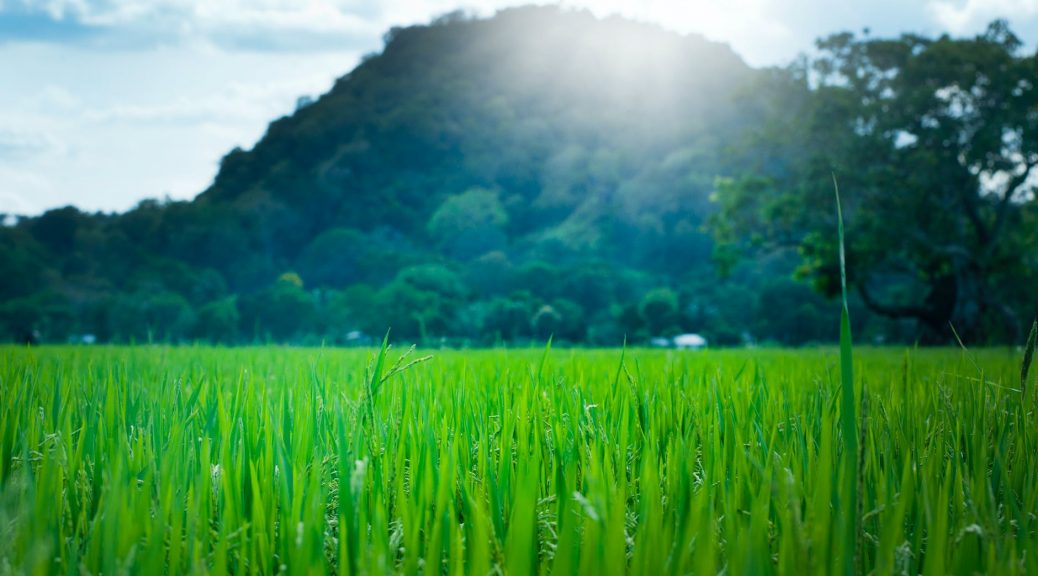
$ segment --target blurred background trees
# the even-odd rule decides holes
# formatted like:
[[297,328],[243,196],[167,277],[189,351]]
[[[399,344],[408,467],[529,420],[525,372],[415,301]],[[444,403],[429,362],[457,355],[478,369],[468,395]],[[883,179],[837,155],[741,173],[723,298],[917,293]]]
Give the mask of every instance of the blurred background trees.
[[338,80],[330,92],[273,122],[253,149],[228,152],[212,185],[192,202],[146,200],[125,214],[85,214],[70,206],[0,228],[0,337],[7,340],[74,341],[164,341],[352,343],[392,330],[400,340],[474,345],[541,340],[614,346],[694,330],[717,344],[769,343],[799,345],[835,339],[835,237],[831,173],[839,174],[846,209],[856,331],[868,342],[948,342],[950,321],[972,342],[1005,342],[1015,338],[1017,325],[1034,317],[1038,240],[1031,168],[1037,163],[1036,64],[1001,22],[977,38],[861,38],[842,33],[819,42],[819,55],[784,69],[752,70],[724,45],[617,18],[599,20],[583,12],[527,7],[478,21],[455,17],[387,34],[386,48]]

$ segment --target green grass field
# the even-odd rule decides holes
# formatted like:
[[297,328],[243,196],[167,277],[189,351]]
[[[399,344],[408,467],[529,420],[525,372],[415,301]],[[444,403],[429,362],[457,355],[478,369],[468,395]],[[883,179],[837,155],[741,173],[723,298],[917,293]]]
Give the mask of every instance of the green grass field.
[[[839,349],[678,352],[639,350],[430,351],[431,359],[409,366],[423,351],[396,362],[403,350],[369,350],[64,347],[0,349],[0,574],[360,573],[487,574],[771,574],[871,573],[900,574],[1038,573],[1038,438],[1034,387],[1020,391],[1021,353],[1005,350],[855,350],[855,419],[843,420]],[[847,422],[857,428],[857,438],[847,438]]]

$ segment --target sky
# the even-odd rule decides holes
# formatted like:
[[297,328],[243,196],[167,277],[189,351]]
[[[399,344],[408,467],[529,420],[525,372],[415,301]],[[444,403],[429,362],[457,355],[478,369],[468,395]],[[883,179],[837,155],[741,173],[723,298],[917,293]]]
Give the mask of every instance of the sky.
[[[125,211],[145,198],[191,199],[211,182],[221,157],[234,146],[250,148],[275,118],[292,112],[299,97],[321,95],[366,54],[381,50],[383,33],[394,25],[420,24],[458,8],[487,17],[502,7],[531,3],[505,0],[0,0],[0,214],[33,214],[71,204],[89,211]],[[906,33],[976,35],[994,18],[1005,17],[1031,50],[1038,41],[1038,0],[563,0],[562,6],[588,9],[599,16],[616,14],[728,43],[752,66],[782,65],[811,48],[815,38],[837,31],[870,29],[873,36]]]

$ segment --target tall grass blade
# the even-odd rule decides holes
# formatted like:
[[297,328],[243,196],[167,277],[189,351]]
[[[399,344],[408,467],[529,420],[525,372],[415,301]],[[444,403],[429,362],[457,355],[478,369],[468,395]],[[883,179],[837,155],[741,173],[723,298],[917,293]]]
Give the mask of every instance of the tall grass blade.
[[1021,396],[1025,396],[1026,394],[1028,376],[1038,338],[1038,319],[1033,324],[1026,344],[1021,369],[1020,382]]
[[858,431],[853,371],[852,338],[847,295],[845,243],[843,217],[838,184],[834,173],[833,180],[836,204],[842,303],[840,326],[841,425],[845,464],[847,473],[845,480],[846,491],[844,495],[847,504],[844,510],[844,545],[842,550],[845,574],[855,574],[856,561],[858,498]]

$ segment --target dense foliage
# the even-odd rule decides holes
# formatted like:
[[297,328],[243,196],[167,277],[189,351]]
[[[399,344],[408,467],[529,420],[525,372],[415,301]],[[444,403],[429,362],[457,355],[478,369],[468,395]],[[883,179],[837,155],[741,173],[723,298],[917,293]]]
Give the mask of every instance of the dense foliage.
[[15,573],[410,574],[829,574],[1031,574],[1038,570],[1038,439],[1035,430],[1036,383],[1020,387],[1020,355],[997,350],[974,355],[945,349],[916,351],[864,350],[857,358],[860,434],[845,434],[836,350],[680,352],[647,351],[448,351],[400,372],[395,350],[376,362],[377,351],[267,348],[139,347],[0,347],[0,565]]
[[488,343],[556,336],[556,341],[618,344],[678,330],[704,330],[716,342],[739,342],[744,332],[791,342],[829,338],[831,334],[808,323],[794,332],[776,317],[754,324],[744,296],[757,308],[780,293],[795,293],[813,316],[825,304],[784,278],[788,263],[778,275],[748,273],[732,290],[716,284],[710,261],[711,243],[702,230],[714,178],[725,171],[722,152],[744,121],[732,101],[751,72],[727,47],[617,19],[601,21],[582,13],[527,7],[475,22],[451,15],[431,25],[390,31],[383,53],[368,58],[319,99],[274,122],[254,150],[228,153],[212,186],[193,202],[145,202],[124,215],[89,215],[65,207],[0,230],[0,323],[5,338],[59,341],[89,333],[101,341],[348,342],[353,331],[380,336],[391,325],[395,336],[414,340]]
[[[899,219],[865,205],[873,189],[892,199],[890,181],[920,195],[949,182],[940,171],[916,169],[933,155],[967,185],[980,178],[970,166],[954,168],[954,151],[922,146],[945,135],[914,130],[918,145],[887,150],[886,157],[863,147],[877,138],[844,138],[813,171],[800,170],[798,152],[816,151],[798,136],[820,126],[843,131],[856,94],[840,84],[812,91],[793,70],[753,71],[725,46],[616,18],[599,20],[584,12],[532,7],[508,10],[482,21],[451,14],[429,25],[389,31],[383,52],[370,56],[317,100],[302,100],[295,114],[276,120],[252,150],[227,153],[211,186],[192,202],[147,200],[125,214],[86,214],[68,206],[0,229],[0,339],[25,341],[208,342],[362,343],[392,327],[395,336],[413,341],[483,344],[537,340],[554,333],[556,342],[616,345],[689,331],[701,332],[715,345],[751,341],[793,344],[835,340],[831,286],[819,294],[791,277],[806,256],[812,278],[832,278],[833,236],[827,172],[835,166],[846,177],[852,281],[863,290],[850,301],[859,333],[868,341],[912,341],[919,336],[914,318],[889,320],[865,311],[878,300],[912,297],[930,283],[959,274],[947,264],[958,260],[923,250],[932,243],[949,253],[958,246],[928,233],[954,225],[958,214],[941,193],[919,211],[949,217],[918,229],[925,239],[903,249],[910,262],[924,269],[916,284],[904,280],[872,298],[864,288],[892,276],[879,254],[902,255],[891,246],[902,239],[879,225],[903,227],[915,214],[892,202]],[[973,318],[997,311],[1026,317],[1022,304],[1030,284],[1010,280],[1017,271],[1034,269],[1034,217],[1010,201],[1002,241],[983,258],[984,305]],[[944,49],[958,55],[943,67],[1012,65],[998,85],[1004,93],[1027,67],[992,40],[984,53],[950,40],[912,39],[879,44],[896,60]],[[794,242],[731,267],[734,242],[778,228],[792,215]],[[833,65],[867,66],[878,79],[888,69],[872,62],[872,45],[841,36],[827,43]],[[925,109],[898,105],[900,115],[883,115],[883,138]],[[778,118],[787,120],[788,147],[755,135]],[[739,198],[756,196],[759,187],[767,218],[747,217]],[[832,98],[844,103],[834,119],[824,115]],[[991,126],[1016,126],[1008,110]],[[723,227],[705,228],[720,205]],[[717,204],[711,201],[718,176],[723,179]],[[940,324],[944,316],[930,315],[923,324]],[[1009,339],[1010,330],[985,335]],[[1021,132],[1026,147],[1038,140]]]
[[1038,55],[1025,51],[1004,22],[997,21],[975,39],[927,38],[911,35],[885,40],[840,33],[818,42],[818,53],[781,74],[759,78],[760,88],[778,110],[757,132],[752,169],[719,186],[720,213],[714,217],[716,232],[723,246],[796,247],[801,255],[800,272],[825,293],[838,291],[831,176],[837,173],[847,206],[849,279],[869,309],[889,317],[914,319],[920,324],[924,341],[950,341],[953,328],[967,341],[1020,341],[1022,330],[1038,312],[1033,286],[1038,279],[1038,85]]

